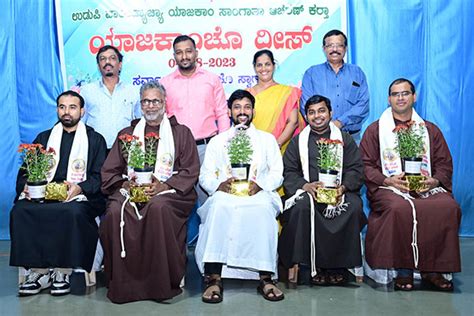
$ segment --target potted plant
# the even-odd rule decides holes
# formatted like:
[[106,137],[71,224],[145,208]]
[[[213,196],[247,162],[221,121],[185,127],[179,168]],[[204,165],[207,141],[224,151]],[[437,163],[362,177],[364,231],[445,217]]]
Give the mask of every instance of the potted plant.
[[47,182],[47,175],[53,164],[53,156],[55,152],[53,148],[46,149],[40,144],[20,144],[18,151],[22,155],[23,161],[22,169],[26,170],[28,193],[31,200],[40,202],[44,201],[45,195],[45,190]]
[[123,156],[128,162],[128,167],[132,168],[136,185],[130,186],[131,202],[147,202],[148,198],[144,193],[144,189],[152,183],[152,179],[153,169],[156,162],[156,155],[159,136],[155,133],[151,132],[146,134],[144,138],[145,142],[142,150],[142,143],[137,136],[128,134],[123,134],[119,136]]
[[424,178],[421,174],[421,167],[423,154],[425,153],[424,136],[425,130],[424,123],[417,123],[411,120],[409,123],[397,125],[393,131],[396,135],[396,146],[395,148],[399,155],[402,163],[402,169],[405,173],[405,177],[409,183],[409,187],[410,191],[415,191],[421,189],[423,185],[422,182]]
[[324,188],[318,188],[317,195],[317,202],[329,204],[337,204],[337,192],[336,188],[339,186],[338,175],[341,164],[340,158],[338,155],[338,146],[343,146],[343,143],[339,140],[322,138],[317,141],[318,152],[319,154],[318,161],[319,173],[318,177],[319,181],[323,183]]
[[237,195],[243,196],[248,195],[248,180],[250,167],[250,163],[252,159],[253,151],[251,140],[246,131],[247,130],[237,130],[235,135],[229,141],[227,149],[229,158],[231,165],[231,172],[233,177],[237,179],[231,186],[231,193]]

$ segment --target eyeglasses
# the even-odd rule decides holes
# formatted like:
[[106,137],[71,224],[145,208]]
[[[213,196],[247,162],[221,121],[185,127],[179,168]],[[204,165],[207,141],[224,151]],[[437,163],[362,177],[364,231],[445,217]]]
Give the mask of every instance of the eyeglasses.
[[152,104],[154,106],[160,106],[164,104],[165,104],[165,100],[161,99],[154,99],[152,100],[148,99],[144,99],[140,101],[140,102],[142,106],[150,106]]
[[330,44],[324,45],[324,48],[329,49],[335,48],[338,49],[344,48],[346,46],[343,44],[337,44],[334,43]]
[[119,58],[115,55],[112,55],[108,57],[102,56],[99,57],[99,62],[107,62],[108,60],[115,61]]
[[404,91],[400,92],[394,92],[390,93],[390,96],[396,98],[402,97],[406,97],[412,94],[412,92],[408,91]]

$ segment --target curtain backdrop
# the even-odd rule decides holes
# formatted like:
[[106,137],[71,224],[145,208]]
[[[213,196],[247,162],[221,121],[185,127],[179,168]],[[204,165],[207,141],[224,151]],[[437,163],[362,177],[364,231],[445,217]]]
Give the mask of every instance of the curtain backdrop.
[[[474,146],[468,144],[474,133],[474,124],[470,119],[474,111],[470,105],[474,99],[474,56],[472,40],[474,33],[470,20],[474,14],[474,2],[469,1],[417,0],[394,1],[390,0],[360,0],[348,2],[349,61],[360,65],[367,75],[371,97],[370,114],[364,126],[376,120],[387,106],[388,85],[396,78],[405,77],[414,81],[419,99],[415,108],[422,117],[435,123],[442,129],[452,153],[454,162],[454,173],[453,186],[456,199],[461,205],[463,213],[461,235],[474,236],[474,194],[469,183],[474,175],[471,160],[474,155]],[[62,90],[53,0],[36,1],[24,0],[2,1],[3,8],[0,12],[0,79],[2,83],[0,91],[0,106],[3,120],[0,128],[3,144],[0,167],[0,239],[9,239],[8,227],[9,215],[13,200],[16,174],[20,163],[16,150],[20,142],[31,142],[38,132],[51,127],[56,120],[55,98]],[[254,52],[249,52],[249,60]]]

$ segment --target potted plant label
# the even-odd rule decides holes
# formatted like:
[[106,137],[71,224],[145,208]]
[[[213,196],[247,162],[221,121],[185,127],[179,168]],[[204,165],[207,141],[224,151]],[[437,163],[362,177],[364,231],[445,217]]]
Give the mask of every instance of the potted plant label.
[[422,189],[425,177],[421,175],[421,167],[423,154],[425,153],[424,138],[424,123],[417,124],[416,122],[412,121],[407,123],[398,125],[393,131],[396,135],[396,150],[399,154],[402,165],[402,169],[405,173],[405,178],[408,182],[410,192],[411,191],[416,191]]
[[231,165],[231,176],[237,179],[231,184],[231,194],[242,196],[248,196],[249,188],[249,182],[248,182],[250,167],[253,151],[251,140],[246,131],[247,130],[237,130],[235,135],[230,140],[228,146],[228,154]]
[[340,184],[338,180],[338,176],[341,163],[340,158],[338,155],[338,146],[343,146],[343,143],[339,140],[320,138],[317,142],[319,156],[318,159],[318,168],[319,166],[318,180],[323,183],[324,188],[317,188],[317,202],[334,205],[337,204],[337,188]]
[[31,200],[37,202],[43,202],[45,198],[47,179],[47,175],[53,164],[53,156],[55,152],[53,148],[45,150],[42,144],[20,144],[18,151],[22,156],[24,162],[21,168],[26,171],[28,195]]
[[128,167],[133,169],[133,181],[131,181],[130,190],[130,202],[148,202],[149,198],[144,192],[147,187],[149,187],[152,182],[153,169],[156,162],[156,155],[159,137],[156,133],[151,132],[145,135],[145,143],[142,149],[142,143],[137,136],[128,134],[123,134],[118,137],[121,142],[121,147],[124,158],[128,161]]

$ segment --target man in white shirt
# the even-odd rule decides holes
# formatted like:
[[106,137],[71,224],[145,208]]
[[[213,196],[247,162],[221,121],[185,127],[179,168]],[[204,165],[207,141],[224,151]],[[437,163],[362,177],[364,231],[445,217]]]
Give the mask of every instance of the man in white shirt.
[[86,124],[92,127],[98,132],[104,136],[109,150],[112,146],[118,132],[125,127],[129,126],[132,120],[141,116],[138,87],[120,81],[120,74],[122,67],[123,56],[115,46],[107,45],[100,48],[96,56],[97,65],[103,79],[87,84],[81,89],[80,93],[85,100],[85,114],[82,120]]

